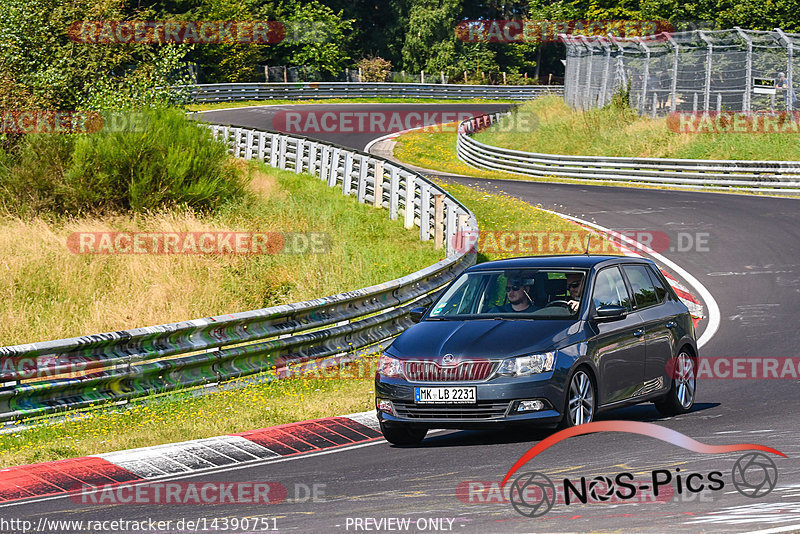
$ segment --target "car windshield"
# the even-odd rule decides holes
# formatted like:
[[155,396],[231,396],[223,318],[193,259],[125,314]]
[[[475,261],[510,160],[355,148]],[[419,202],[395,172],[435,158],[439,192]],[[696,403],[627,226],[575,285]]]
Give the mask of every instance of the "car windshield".
[[435,303],[429,315],[428,319],[483,319],[487,318],[552,319],[576,319],[582,301],[586,271],[565,269],[515,269],[513,270],[477,271],[462,274]]

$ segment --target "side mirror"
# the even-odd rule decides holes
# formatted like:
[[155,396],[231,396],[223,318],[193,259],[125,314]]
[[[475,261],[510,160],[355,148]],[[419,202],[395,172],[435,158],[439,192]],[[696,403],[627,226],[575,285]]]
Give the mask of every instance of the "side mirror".
[[427,310],[427,307],[417,307],[410,310],[409,314],[411,319],[415,323],[419,323]]
[[611,305],[605,305],[596,309],[595,313],[593,317],[597,322],[609,322],[624,319],[627,315],[627,308],[623,306]]

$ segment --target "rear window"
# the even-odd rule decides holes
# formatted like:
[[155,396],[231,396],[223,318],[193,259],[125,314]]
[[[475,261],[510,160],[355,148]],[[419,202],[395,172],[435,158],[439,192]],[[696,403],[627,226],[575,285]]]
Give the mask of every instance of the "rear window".
[[624,265],[623,269],[631,285],[634,295],[634,300],[638,308],[644,308],[658,304],[660,300],[657,295],[656,290],[645,266],[635,265]]

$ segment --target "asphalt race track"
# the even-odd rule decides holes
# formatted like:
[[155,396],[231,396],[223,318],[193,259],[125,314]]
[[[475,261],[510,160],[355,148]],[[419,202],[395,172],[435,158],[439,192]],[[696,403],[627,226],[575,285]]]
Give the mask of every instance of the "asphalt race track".
[[[673,497],[644,502],[556,503],[549,512],[538,518],[523,517],[506,502],[498,502],[497,492],[469,493],[469,488],[487,487],[501,480],[515,461],[550,432],[439,432],[430,435],[419,448],[397,448],[381,440],[362,445],[264,463],[244,469],[202,474],[186,481],[280,481],[288,490],[287,501],[271,505],[137,505],[83,504],[64,497],[0,508],[1,517],[111,520],[178,519],[266,517],[282,532],[442,531],[446,532],[663,531],[688,532],[750,531],[791,526],[800,530],[800,379],[700,379],[696,405],[691,413],[663,420],[650,404],[609,412],[598,419],[653,422],[709,445],[760,444],[782,451],[788,458],[770,455],[777,469],[777,485],[772,492],[759,498],[745,496],[734,487],[732,470],[737,459],[745,453],[701,454],[646,436],[618,433],[600,433],[570,438],[544,451],[521,470],[541,472],[558,483],[567,476],[572,481],[629,472],[641,483],[650,483],[653,470],[668,470],[673,478]],[[713,295],[721,312],[721,323],[715,336],[700,350],[702,357],[757,358],[797,358],[800,341],[800,201],[791,199],[613,187],[452,178],[457,181],[504,191],[541,207],[582,218],[619,231],[661,231],[670,237],[672,246],[660,252],[696,277]],[[203,120],[268,129],[273,113],[288,106],[207,112]],[[678,492],[677,477],[697,473],[695,480],[707,482],[712,471],[722,472],[723,487],[716,491]],[[361,150],[374,134],[331,134],[323,138]],[[440,108],[494,110],[499,106],[452,104]],[[410,529],[400,530],[394,522],[374,523],[391,518],[410,519]],[[305,489],[318,484],[318,499],[305,499]],[[687,246],[688,237],[700,234],[703,246]],[[360,109],[396,107],[398,105],[357,105]],[[750,477],[742,487],[759,483]]]

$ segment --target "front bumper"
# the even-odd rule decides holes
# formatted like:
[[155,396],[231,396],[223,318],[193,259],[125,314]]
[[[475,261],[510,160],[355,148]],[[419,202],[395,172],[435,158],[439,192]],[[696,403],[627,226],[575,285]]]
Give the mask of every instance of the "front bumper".
[[[561,421],[564,402],[564,392],[553,372],[527,377],[507,377],[497,376],[484,382],[411,382],[401,379],[378,376],[376,380],[376,398],[392,402],[396,414],[378,410],[378,419],[388,425],[397,424],[425,428],[447,428],[457,429],[480,428],[494,428],[524,424],[551,428]],[[422,404],[414,401],[414,387],[456,387],[473,385],[476,389],[476,402],[471,404]],[[519,400],[541,400],[546,405],[539,411],[517,412],[516,407]]]

